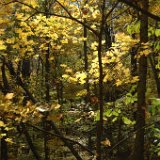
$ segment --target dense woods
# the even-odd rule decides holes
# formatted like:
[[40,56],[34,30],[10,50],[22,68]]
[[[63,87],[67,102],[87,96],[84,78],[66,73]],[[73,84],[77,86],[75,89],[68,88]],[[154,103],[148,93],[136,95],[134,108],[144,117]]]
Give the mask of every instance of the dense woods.
[[156,160],[160,159],[160,0],[103,0],[0,0],[0,103],[0,160],[22,160],[26,159],[33,160]]

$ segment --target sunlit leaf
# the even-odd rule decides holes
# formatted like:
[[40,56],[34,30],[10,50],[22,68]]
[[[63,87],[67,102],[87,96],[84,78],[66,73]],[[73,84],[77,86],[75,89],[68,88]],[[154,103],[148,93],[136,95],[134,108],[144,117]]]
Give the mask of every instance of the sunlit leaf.
[[13,99],[14,95],[14,93],[8,93],[5,95],[5,99],[9,100]]

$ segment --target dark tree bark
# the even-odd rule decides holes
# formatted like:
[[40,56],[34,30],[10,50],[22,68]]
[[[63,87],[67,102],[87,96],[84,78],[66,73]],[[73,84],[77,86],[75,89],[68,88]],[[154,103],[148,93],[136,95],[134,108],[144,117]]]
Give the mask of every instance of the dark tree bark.
[[[6,136],[3,137],[3,139],[2,137],[0,143],[2,144],[0,145],[1,149],[0,160],[8,160],[8,149],[7,142],[5,140]],[[7,132],[3,129],[5,128],[1,128],[2,132],[2,133],[7,134]]]
[[[50,54],[50,43],[46,44],[48,45],[48,48],[46,52],[45,59],[45,88],[46,86],[45,90],[46,88],[45,95],[46,93],[45,97],[46,96],[45,98],[48,103],[50,102],[50,60],[49,62]],[[47,144],[48,140],[48,136],[46,135],[44,135],[44,146],[45,160],[49,160],[49,152]],[[45,13],[46,18],[49,18],[49,15],[48,14],[50,10],[50,3],[49,3],[50,1],[49,0],[45,0],[44,3],[44,7]],[[46,121],[45,117],[43,121],[44,127],[43,125],[44,129],[44,130],[48,130],[48,128],[46,126]],[[46,40],[48,40],[48,37],[46,37]]]
[[[87,47],[87,39],[86,41],[85,39],[83,48],[84,52],[84,61],[85,65],[84,68],[87,74],[87,77],[85,87],[87,91],[87,94],[85,98],[87,104],[88,101],[89,103],[90,92],[89,88],[89,84],[88,77],[89,79],[88,74],[88,62]],[[84,38],[87,38],[87,29],[84,25],[84,32],[83,35],[84,33]]]
[[[137,55],[137,47],[135,46],[133,46],[131,50],[131,75],[133,76],[137,76],[137,60],[135,56]],[[132,38],[135,39],[136,39],[135,34],[132,34]]]
[[30,100],[34,103],[36,103],[37,102],[35,98],[34,98],[32,94],[28,89],[26,84],[24,83],[19,75],[17,75],[13,66],[13,64],[10,60],[9,62],[5,62],[5,64],[7,67],[11,75],[15,80],[16,78],[16,81],[17,85],[21,86]]
[[30,70],[31,72],[30,67],[30,60],[28,59],[23,59],[22,64],[22,76],[25,78],[29,78],[30,76]]
[[[49,62],[50,54],[50,43],[48,43],[47,45],[48,48],[46,52],[45,59],[45,81],[46,93],[46,97],[45,97],[47,102],[51,101],[50,100],[50,76],[49,78],[50,72],[50,60]],[[51,5],[49,0],[45,0],[44,2],[44,6],[45,14],[46,18],[49,18],[50,6]],[[48,39],[48,37],[46,37],[46,42]]]
[[24,123],[21,123],[22,130],[24,134],[28,144],[36,160],[41,160],[41,159],[34,145],[33,144],[31,137],[29,134],[27,129]]
[[[2,91],[4,94],[8,94],[6,93],[10,92],[11,88],[8,82],[8,80],[6,74],[5,62],[3,60],[1,68],[2,76],[2,83],[3,81]],[[0,160],[8,160],[8,149],[7,142],[5,140],[6,136],[5,136],[1,138],[0,143],[1,143],[0,146]],[[7,134],[7,130],[6,132],[2,126],[1,131],[2,133]]]
[[55,133],[55,134],[60,135],[61,138],[60,138],[64,143],[70,150],[77,160],[83,160],[76,150],[74,149],[73,145],[68,142],[63,136],[62,134],[57,128],[54,123],[50,121],[52,127]]
[[6,71],[4,61],[1,67],[2,75],[3,89],[3,93],[5,94],[9,92],[10,90],[10,88],[6,74]]
[[99,71],[99,104],[100,118],[98,122],[97,123],[97,134],[96,151],[96,158],[97,160],[101,160],[102,158],[102,149],[101,151],[102,146],[101,144],[103,133],[103,115],[104,111],[103,100],[103,74],[102,57],[102,40],[104,31],[105,19],[105,7],[106,1],[104,0],[102,2],[102,12],[101,14],[102,16],[100,28],[100,32],[98,38],[98,55]]
[[50,51],[49,47],[50,48],[48,43],[48,49],[46,55],[45,70],[45,78],[46,92],[46,101],[49,102],[50,100],[50,83],[49,79],[50,67],[49,56],[50,58]]
[[[135,9],[136,10],[141,12],[141,14],[146,15],[146,16],[151,18],[157,21],[160,21],[160,17],[155,15],[151,13],[142,6],[139,7],[139,6],[134,3],[132,2],[134,1],[126,0],[119,0],[117,1],[122,2]],[[142,1],[138,1],[136,2],[140,2]]]
[[[139,78],[137,89],[138,97],[137,105],[136,122],[136,130],[137,130],[136,134],[135,145],[134,154],[133,156],[134,160],[144,160],[144,137],[145,131],[144,127],[145,123],[145,119],[146,101],[145,95],[146,91],[146,87],[147,71],[147,57],[144,55],[140,57],[139,62],[139,68],[138,72]],[[148,40],[148,19],[147,15],[143,14],[141,14],[140,17],[140,42],[142,43],[146,43]],[[140,5],[141,3],[142,8],[147,11],[148,9],[148,0],[141,0]]]
[[112,34],[108,25],[106,23],[104,32],[105,34],[105,38],[106,46],[106,50],[108,50],[112,45],[112,35],[110,34]]
[[157,64],[154,56],[152,54],[149,58],[149,59],[153,73],[154,77],[156,83],[157,91],[158,98],[160,98],[160,80],[158,76],[159,72],[160,71],[156,68],[156,64]]
[[[22,67],[20,62],[19,64],[19,68],[18,66],[17,73],[18,77],[20,77],[20,71],[22,74],[23,80],[25,81],[26,85],[27,88],[29,84],[29,80],[31,71],[30,59],[26,58],[28,59],[23,59],[22,62]],[[29,100],[28,95],[27,97],[26,93],[24,93],[23,106],[25,106],[26,105],[28,100]]]

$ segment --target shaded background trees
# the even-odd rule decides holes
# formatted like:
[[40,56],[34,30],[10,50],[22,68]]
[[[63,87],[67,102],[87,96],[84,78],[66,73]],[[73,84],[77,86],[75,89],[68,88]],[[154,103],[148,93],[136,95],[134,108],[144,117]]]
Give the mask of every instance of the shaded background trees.
[[96,158],[97,160],[106,159],[127,159],[142,160],[146,158],[151,159],[158,158],[159,150],[159,138],[156,134],[160,131],[157,125],[159,122],[158,116],[159,110],[159,51],[160,47],[159,40],[160,33],[159,24],[159,11],[157,8],[159,2],[153,3],[153,1],[132,2],[124,0],[118,1],[109,1],[105,0],[101,1],[78,1],[47,0],[21,1],[1,1],[2,11],[0,19],[1,24],[0,51],[1,79],[0,83],[1,95],[1,117],[0,121],[1,133],[1,159],[11,159],[16,151],[18,159],[24,159],[19,150],[23,150],[23,145],[28,146],[27,154],[31,157],[37,159],[91,159]]

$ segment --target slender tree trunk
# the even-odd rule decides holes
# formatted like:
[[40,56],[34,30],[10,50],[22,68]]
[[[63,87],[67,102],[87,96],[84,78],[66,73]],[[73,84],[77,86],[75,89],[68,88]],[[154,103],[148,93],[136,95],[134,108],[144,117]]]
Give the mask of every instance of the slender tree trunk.
[[[145,123],[145,119],[146,101],[145,95],[146,91],[146,86],[147,68],[147,57],[143,55],[143,56],[140,57],[139,62],[139,79],[137,88],[138,98],[137,106],[136,123],[136,131],[137,129],[135,143],[134,156],[134,160],[144,160],[144,137],[145,131],[144,127]],[[140,42],[142,43],[146,43],[148,40],[148,18],[146,15],[142,14],[140,16]],[[143,9],[147,11],[148,9],[148,0],[141,0],[141,2],[140,2]]]
[[[48,160],[49,158],[49,152],[47,143],[48,141],[48,136],[45,132],[44,135],[44,153],[45,153],[44,157],[45,155],[44,160]],[[44,118],[43,122],[43,126],[44,130],[47,130],[48,131],[46,118]]]
[[[8,160],[8,149],[7,142],[5,140],[6,136],[5,136],[1,138],[0,143],[1,143],[0,146],[0,160]],[[3,63],[1,67],[2,76],[3,86],[3,93],[6,94],[9,92],[10,92],[11,88],[10,88],[6,74],[5,62],[3,60]],[[6,132],[2,126],[1,131],[2,133],[7,134],[7,130]],[[4,121],[3,117],[2,118]]]
[[[45,56],[45,61],[46,59],[45,64],[45,85],[46,93],[45,91],[46,96],[45,98],[48,103],[50,102],[50,64],[49,60],[50,54],[50,44],[48,44],[48,48],[47,52]],[[46,135],[44,135],[44,146],[45,160],[48,160],[49,158],[49,153],[47,145],[48,139]],[[45,120],[43,121],[44,125],[44,130],[47,130],[46,126],[46,122]]]
[[62,138],[61,139],[64,143],[70,150],[77,160],[82,160],[81,156],[80,156],[76,150],[74,148],[72,144],[71,144],[64,138],[63,137],[62,133],[58,130],[53,122],[50,122],[55,133],[61,136]]
[[[131,50],[131,75],[133,76],[137,76],[137,59],[135,57],[137,54],[137,49],[134,45]],[[135,39],[136,39],[135,34],[132,34],[132,38]]]
[[[50,71],[50,60],[49,62],[50,54],[50,44],[49,42],[47,48],[48,46],[48,48],[46,52],[45,59],[45,81],[46,93],[46,97],[45,97],[47,102],[51,101],[50,100],[50,77],[49,79]],[[49,14],[48,14],[50,10],[50,4],[49,0],[45,0],[44,2],[44,6],[45,14],[46,18],[49,18]],[[46,37],[46,42],[48,39],[48,37]]]
[[[1,142],[0,148],[1,146],[1,153],[0,160],[8,160],[8,149],[7,142],[5,140],[6,136],[3,137],[3,139],[2,137],[0,142]],[[5,128],[1,128],[2,132],[2,133],[7,134],[5,130],[3,129]]]
[[3,86],[4,90],[3,92],[5,93],[5,94],[9,92],[10,91],[10,87],[7,79],[5,66],[4,61],[1,67],[2,75]]
[[[22,64],[22,70],[21,68],[21,64],[20,62],[19,66],[17,70],[17,75],[20,76],[20,72],[22,72],[22,76],[24,81],[25,81],[27,89],[28,88],[30,75],[31,70],[30,67],[30,59],[23,59]],[[24,94],[23,105],[24,107],[29,99],[27,95],[26,94],[25,92]]]
[[106,46],[106,50],[108,50],[112,45],[112,35],[111,34],[113,33],[111,33],[109,28],[107,24],[105,26],[105,33],[104,31],[105,35]]
[[22,130],[24,134],[28,144],[36,160],[41,160],[41,159],[34,145],[33,144],[32,140],[27,130],[25,125],[22,123],[21,124]]
[[17,79],[16,84],[17,82],[17,85],[21,86],[25,92],[26,94],[33,103],[36,103],[37,102],[30,91],[28,89],[26,85],[22,80],[20,76],[16,74],[15,70],[13,66],[13,64],[10,60],[9,62],[5,62],[5,64],[7,67],[11,75],[11,77],[12,75],[14,79]]
[[101,144],[103,133],[103,114],[104,110],[103,103],[103,74],[102,57],[102,40],[104,31],[105,19],[105,7],[106,1],[104,0],[102,2],[102,18],[101,22],[100,31],[98,38],[98,54],[99,70],[99,104],[100,118],[98,122],[97,123],[97,136],[96,153],[96,158],[97,160],[101,160],[102,159],[102,155]]
[[49,43],[48,45],[48,49],[46,55],[45,59],[46,57],[45,67],[45,78],[46,92],[46,101],[49,102],[50,100],[50,86],[49,82],[50,84],[49,80],[50,66],[49,58],[50,54]]
[[[22,129],[23,133],[25,136],[27,142],[36,160],[40,160],[41,159],[40,156],[37,151],[33,143],[30,135],[24,123],[21,123],[20,126]],[[28,82],[30,75],[30,60],[28,59],[24,59],[22,62],[22,76],[25,81],[25,86],[27,90],[28,86],[29,80]],[[27,93],[23,94],[25,95],[25,97],[23,101],[23,105],[25,106],[28,99],[29,100],[30,98]],[[19,74],[17,74],[18,76],[18,84],[19,82],[22,83],[24,85],[19,76]]]
[[53,78],[53,81],[56,88],[57,96],[58,103],[61,105],[63,105],[63,83],[61,79],[58,78],[63,76],[62,75],[62,74],[60,66],[60,62],[62,58],[61,56],[63,55],[59,55],[55,53],[54,56],[54,62],[55,62],[54,66],[55,70]]
[[158,76],[158,72],[159,72],[156,68],[156,66],[155,57],[153,57],[152,54],[149,58],[149,59],[153,73],[156,84],[158,97],[160,98],[160,80]]
[[27,79],[30,77],[30,60],[28,59],[23,59],[22,64],[22,76]]
[[[84,50],[84,61],[85,65],[84,68],[87,74],[87,77],[85,87],[87,91],[86,100],[86,102],[89,102],[90,92],[89,88],[89,84],[88,69],[88,62],[87,47],[87,39],[86,41],[85,39],[83,48]],[[87,29],[84,25],[84,38],[87,38]],[[86,24],[86,19],[85,22]]]
[[[50,102],[50,60],[49,62],[50,54],[50,43],[48,43],[48,49],[45,56],[45,82],[46,96],[45,98],[48,103]],[[49,158],[49,152],[47,144],[48,140],[48,136],[46,135],[44,135],[44,148],[45,160],[48,160]],[[49,18],[49,14],[48,14],[50,10],[50,5],[48,0],[45,0],[44,3],[45,10],[46,16],[45,14],[46,18]],[[46,126],[47,123],[45,117],[43,121],[44,127],[43,125],[44,129],[45,130],[49,129]],[[46,37],[46,40],[48,40],[48,37]]]

